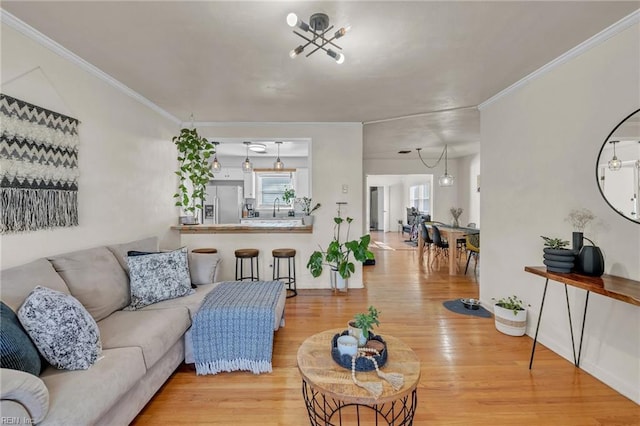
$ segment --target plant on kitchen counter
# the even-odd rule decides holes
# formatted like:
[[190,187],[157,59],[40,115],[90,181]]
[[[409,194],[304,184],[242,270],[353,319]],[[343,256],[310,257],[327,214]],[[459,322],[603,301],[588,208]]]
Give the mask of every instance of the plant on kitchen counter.
[[172,141],[176,146],[178,150],[178,156],[179,168],[175,173],[179,178],[178,192],[173,195],[176,200],[175,205],[181,208],[185,214],[195,216],[197,210],[201,210],[205,197],[206,185],[213,176],[213,174],[209,165],[209,160],[215,152],[215,146],[205,138],[199,136],[196,129],[189,129],[183,128],[178,136],[173,137]]
[[286,188],[284,191],[282,199],[287,205],[291,205],[295,198],[295,190],[292,188]]
[[309,197],[304,197],[296,199],[296,201],[300,206],[303,213],[303,215],[308,216],[315,211],[321,207],[321,203],[316,203],[312,208],[312,199]]

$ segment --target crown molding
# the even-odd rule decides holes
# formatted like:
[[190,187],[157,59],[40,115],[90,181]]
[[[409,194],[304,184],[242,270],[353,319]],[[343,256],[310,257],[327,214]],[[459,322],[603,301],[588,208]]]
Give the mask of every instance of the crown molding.
[[576,46],[557,58],[546,64],[540,68],[478,105],[478,109],[481,110],[503,97],[517,90],[531,81],[536,79],[593,48],[603,43],[610,38],[620,33],[633,25],[640,23],[640,8],[602,31]]
[[360,122],[196,122],[184,121],[180,123],[182,127],[187,127],[192,126],[197,128],[204,127],[263,127],[286,126],[343,126],[347,127],[356,126],[361,126],[364,124]]
[[7,25],[61,57],[76,65],[85,71],[105,82],[117,90],[146,106],[164,117],[177,124],[182,121],[132,89],[67,49],[58,43],[3,9],[0,9],[0,20],[3,25]]

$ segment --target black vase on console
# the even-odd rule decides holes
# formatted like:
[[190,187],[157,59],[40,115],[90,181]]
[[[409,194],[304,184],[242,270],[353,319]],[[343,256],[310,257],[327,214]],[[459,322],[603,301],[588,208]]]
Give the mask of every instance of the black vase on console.
[[583,246],[583,233],[581,232],[573,232],[572,237],[572,248],[576,255],[579,253]]
[[[585,275],[598,277],[604,274],[604,258],[602,252],[598,246],[590,245],[592,246],[584,245],[580,251],[577,258],[577,264],[578,272]],[[593,242],[587,239],[592,244]]]

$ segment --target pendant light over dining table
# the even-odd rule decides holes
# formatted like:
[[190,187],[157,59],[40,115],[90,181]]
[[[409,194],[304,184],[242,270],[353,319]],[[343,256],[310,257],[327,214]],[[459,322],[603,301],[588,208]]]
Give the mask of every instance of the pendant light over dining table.
[[445,161],[445,170],[444,175],[440,176],[438,180],[439,186],[444,187],[448,187],[453,185],[456,178],[448,173],[448,145],[445,146],[440,156],[434,165],[430,165],[425,162],[421,155],[422,148],[415,148],[421,161],[427,168],[433,168],[437,167],[440,163],[443,157]]

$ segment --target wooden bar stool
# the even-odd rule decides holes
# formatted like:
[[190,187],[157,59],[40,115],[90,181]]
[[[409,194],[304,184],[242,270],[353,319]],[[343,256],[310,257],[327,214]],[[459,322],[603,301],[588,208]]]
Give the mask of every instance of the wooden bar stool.
[[[235,250],[236,266],[235,277],[236,281],[241,281],[246,279],[250,279],[252,281],[259,281],[259,261],[258,263],[259,250],[251,248],[241,249]],[[244,275],[243,268],[244,260],[249,258],[250,265],[251,275],[247,276]],[[254,258],[255,260],[255,273],[254,270]]]
[[[273,263],[273,280],[282,280],[287,286],[287,298],[295,297],[297,294],[296,284],[295,261],[296,250],[289,248],[272,249]],[[280,259],[287,259],[287,275],[285,276],[280,275]]]

